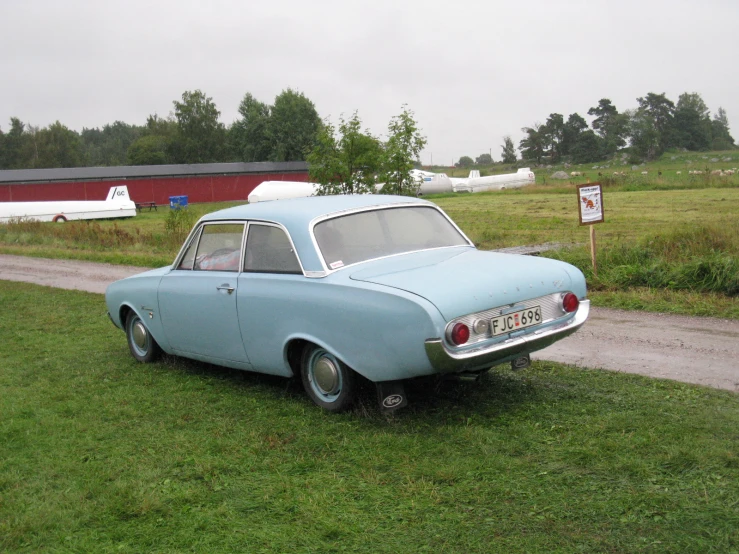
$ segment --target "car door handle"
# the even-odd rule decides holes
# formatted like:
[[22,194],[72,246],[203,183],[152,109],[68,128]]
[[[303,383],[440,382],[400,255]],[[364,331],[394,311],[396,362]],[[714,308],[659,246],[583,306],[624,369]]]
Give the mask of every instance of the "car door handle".
[[235,289],[228,284],[223,284],[220,286],[216,287],[218,291],[222,290],[225,290],[230,296]]

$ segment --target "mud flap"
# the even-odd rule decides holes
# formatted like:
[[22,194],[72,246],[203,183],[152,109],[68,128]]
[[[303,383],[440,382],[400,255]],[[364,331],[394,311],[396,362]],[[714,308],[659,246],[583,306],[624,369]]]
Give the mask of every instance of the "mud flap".
[[407,405],[407,398],[405,394],[403,381],[385,381],[376,384],[379,405],[381,410],[384,412],[394,411]]
[[531,364],[530,356],[527,354],[516,358],[511,361],[511,369],[515,371],[523,369],[528,368]]

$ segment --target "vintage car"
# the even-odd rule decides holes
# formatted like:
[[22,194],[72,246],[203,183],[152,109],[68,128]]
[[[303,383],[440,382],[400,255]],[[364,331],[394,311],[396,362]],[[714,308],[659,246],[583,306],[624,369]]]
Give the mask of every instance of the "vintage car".
[[474,374],[505,362],[525,368],[531,354],[574,332],[585,322],[589,312],[584,275],[575,267],[555,260],[477,250],[461,230],[433,203],[415,198],[375,195],[353,195],[290,199],[239,206],[205,215],[194,227],[172,265],[114,282],[105,293],[111,321],[126,333],[131,354],[141,362],[153,362],[162,351],[223,366],[289,377],[300,375],[307,394],[318,405],[332,412],[347,409],[356,395],[357,374],[376,384],[381,407],[391,409],[406,405],[403,379],[436,374]]

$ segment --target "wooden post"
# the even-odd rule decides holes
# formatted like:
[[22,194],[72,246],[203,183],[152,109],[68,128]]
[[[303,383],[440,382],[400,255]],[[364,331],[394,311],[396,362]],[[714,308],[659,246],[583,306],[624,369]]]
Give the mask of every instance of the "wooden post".
[[597,276],[596,248],[596,244],[595,227],[594,225],[590,225],[590,235],[591,257],[592,263],[594,276],[598,277]]

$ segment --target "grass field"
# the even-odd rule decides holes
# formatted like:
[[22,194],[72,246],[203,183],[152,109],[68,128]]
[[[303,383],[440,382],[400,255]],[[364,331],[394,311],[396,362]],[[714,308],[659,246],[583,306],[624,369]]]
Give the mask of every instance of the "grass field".
[[[739,175],[720,177],[709,175],[712,170],[727,170],[739,167],[739,149],[729,151],[699,152],[667,152],[655,161],[634,165],[629,162],[628,156],[619,155],[614,159],[596,163],[571,165],[566,167],[562,163],[551,166],[545,160],[542,167],[530,166],[536,176],[536,184],[555,186],[562,183],[584,183],[588,181],[602,181],[609,186],[619,190],[631,190],[650,189],[655,190],[715,187],[731,187],[739,185]],[[520,161],[517,167],[500,163],[479,167],[482,175],[489,175],[515,172],[516,168],[523,165]],[[455,168],[435,166],[427,170],[446,173],[449,177],[467,177],[471,168]],[[584,175],[563,181],[551,179],[551,175],[557,171],[580,172]],[[690,176],[689,171],[704,171],[704,175]],[[615,172],[626,174],[614,177]],[[647,175],[641,175],[646,171]]]
[[[585,272],[594,305],[672,312],[693,315],[739,318],[739,175],[723,178],[701,176],[680,181],[671,167],[681,164],[701,165],[704,155],[714,160],[734,156],[736,160],[712,165],[739,164],[739,153],[679,154],[665,155],[662,160],[648,166],[651,177],[635,176],[626,181],[610,182],[604,185],[605,223],[596,226],[599,271],[597,276],[592,273],[588,247],[588,229],[578,225],[575,181],[527,187],[523,189],[488,193],[429,196],[446,211],[482,250],[554,242],[571,247],[546,255],[560,258],[576,265]],[[144,212],[131,220],[59,223],[21,222],[0,226],[0,253],[68,258],[151,267],[169,265],[181,245],[183,233],[166,231],[171,214],[167,207],[157,212]],[[204,214],[236,203],[190,205],[192,220]],[[656,167],[663,172],[663,176],[654,176]]]
[[493,371],[479,383],[416,383],[409,387],[410,407],[388,418],[378,414],[372,389],[363,390],[359,407],[345,415],[327,415],[311,404],[297,383],[175,359],[152,365],[136,364],[127,351],[124,335],[107,321],[101,296],[0,281],[0,344],[0,552],[738,552],[739,548],[739,400],[736,394],[625,374],[575,369],[551,363],[537,363],[527,372]]

